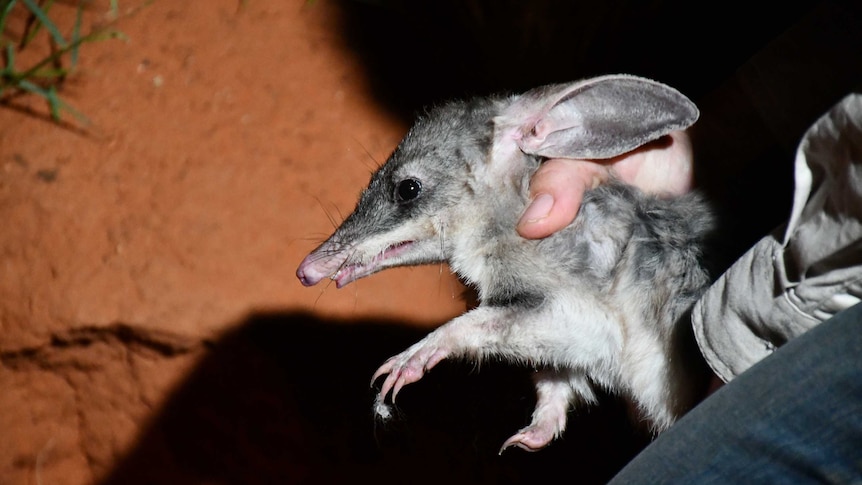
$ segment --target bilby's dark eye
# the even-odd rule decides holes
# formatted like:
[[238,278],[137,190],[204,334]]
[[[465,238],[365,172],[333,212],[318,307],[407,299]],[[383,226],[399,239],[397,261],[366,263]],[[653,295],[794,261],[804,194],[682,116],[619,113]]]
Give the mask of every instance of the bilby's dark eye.
[[398,202],[405,202],[413,200],[420,194],[422,187],[420,180],[409,178],[398,182],[395,193]]

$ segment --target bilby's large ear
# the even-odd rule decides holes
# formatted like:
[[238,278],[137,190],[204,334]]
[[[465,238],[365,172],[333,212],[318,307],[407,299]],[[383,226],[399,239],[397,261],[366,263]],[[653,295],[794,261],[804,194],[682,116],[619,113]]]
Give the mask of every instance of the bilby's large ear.
[[550,86],[530,91],[516,98],[497,121],[508,127],[509,133],[523,152],[548,158],[604,159],[623,154],[673,131],[687,128],[697,120],[699,112],[694,103],[678,91],[668,86],[648,79],[625,75],[610,75],[586,80],[570,84]]

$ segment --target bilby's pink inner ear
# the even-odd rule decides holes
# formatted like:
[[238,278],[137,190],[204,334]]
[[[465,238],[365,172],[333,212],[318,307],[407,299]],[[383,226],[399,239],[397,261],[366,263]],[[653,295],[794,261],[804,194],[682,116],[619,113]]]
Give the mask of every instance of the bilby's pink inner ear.
[[697,119],[700,113],[694,103],[678,91],[668,86],[648,79],[625,75],[614,75],[595,78],[566,85],[540,88],[526,93],[514,101],[504,117],[519,120],[518,146],[523,152],[548,158],[597,159],[609,158],[623,154],[673,131],[689,128]]

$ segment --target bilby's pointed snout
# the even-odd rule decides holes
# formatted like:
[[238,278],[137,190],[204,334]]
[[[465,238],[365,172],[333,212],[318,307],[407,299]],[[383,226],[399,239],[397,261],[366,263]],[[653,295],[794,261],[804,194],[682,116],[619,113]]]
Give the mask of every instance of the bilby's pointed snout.
[[[321,258],[317,252],[313,252],[304,258],[296,270],[296,275],[303,286],[312,286],[318,283],[332,274],[331,266],[333,266],[332,259]],[[334,267],[338,267],[341,262],[335,261]]]

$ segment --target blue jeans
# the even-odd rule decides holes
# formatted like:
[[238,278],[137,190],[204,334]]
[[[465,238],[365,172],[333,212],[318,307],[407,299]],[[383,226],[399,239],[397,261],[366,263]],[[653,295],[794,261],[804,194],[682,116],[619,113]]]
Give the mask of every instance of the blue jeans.
[[687,414],[634,458],[610,483],[617,484],[644,483],[726,484],[777,483],[862,483],[862,304],[857,304],[788,343],[720,389]]

